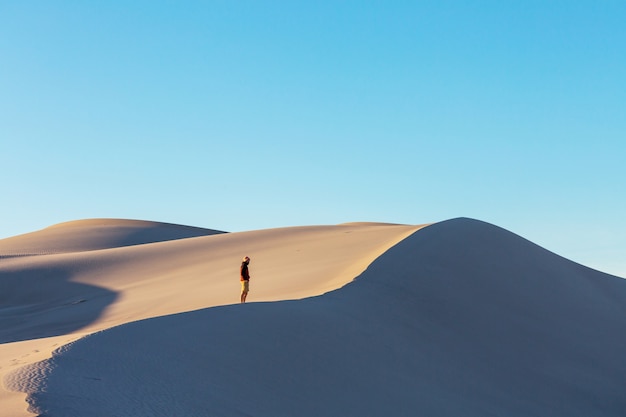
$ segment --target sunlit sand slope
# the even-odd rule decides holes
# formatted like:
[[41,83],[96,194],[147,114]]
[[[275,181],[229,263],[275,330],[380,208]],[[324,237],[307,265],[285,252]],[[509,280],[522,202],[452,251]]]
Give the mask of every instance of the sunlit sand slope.
[[[0,378],[21,366],[46,358],[51,351],[84,335],[136,320],[239,302],[239,268],[242,256],[251,256],[251,290],[248,300],[252,302],[294,299],[322,294],[340,287],[354,279],[380,254],[422,226],[411,226],[375,224],[298,227],[234,233],[217,233],[213,231],[165,224],[131,221],[107,221],[108,225],[119,232],[113,240],[111,233],[102,235],[99,221],[85,221],[61,225],[20,237],[23,247],[38,247],[44,255],[6,257],[0,261]],[[17,399],[13,393],[0,390],[0,416],[14,417],[26,407],[22,396]],[[143,230],[141,239],[128,231],[129,225]],[[146,239],[146,225],[150,239]]]

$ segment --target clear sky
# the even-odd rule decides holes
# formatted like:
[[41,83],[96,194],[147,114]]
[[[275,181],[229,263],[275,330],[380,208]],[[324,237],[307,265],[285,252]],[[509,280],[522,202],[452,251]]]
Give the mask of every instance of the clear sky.
[[418,224],[469,216],[501,226],[572,260],[626,278],[626,2],[605,0],[581,1],[236,1],[57,1],[0,0],[0,238],[30,232],[59,222],[98,217],[152,220],[232,231],[362,221]]

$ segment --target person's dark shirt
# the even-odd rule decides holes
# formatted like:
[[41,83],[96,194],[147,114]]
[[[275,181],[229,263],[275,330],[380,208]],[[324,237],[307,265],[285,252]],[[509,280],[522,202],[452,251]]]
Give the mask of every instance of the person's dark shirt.
[[241,281],[246,281],[250,279],[250,277],[248,269],[248,263],[243,261],[240,269],[240,273]]

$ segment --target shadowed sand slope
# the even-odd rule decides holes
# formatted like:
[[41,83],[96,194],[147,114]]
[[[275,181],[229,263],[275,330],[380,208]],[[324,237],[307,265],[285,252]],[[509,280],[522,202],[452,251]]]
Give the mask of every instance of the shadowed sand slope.
[[104,310],[118,298],[116,288],[106,288],[108,279],[88,279],[106,268],[114,268],[118,261],[124,258],[125,251],[100,251],[106,249],[185,239],[192,237],[216,235],[223,232],[164,223],[130,220],[108,219],[95,219],[62,223],[36,232],[0,240],[0,343],[11,342],[67,334],[85,327],[100,318]]
[[8,257],[86,251],[128,246],[224,233],[220,231],[165,223],[135,220],[113,219],[87,219],[57,224],[36,232],[29,233],[0,240],[0,259]]
[[456,219],[432,225],[410,235],[373,262],[355,281],[335,291],[302,300],[217,307],[134,322],[91,335],[61,349],[51,359],[22,369],[8,378],[10,386],[28,393],[33,409],[46,416],[272,416],[508,416],[616,416],[622,417],[626,408],[626,360],[623,354],[626,344],[626,281],[575,264],[498,227],[470,219]]

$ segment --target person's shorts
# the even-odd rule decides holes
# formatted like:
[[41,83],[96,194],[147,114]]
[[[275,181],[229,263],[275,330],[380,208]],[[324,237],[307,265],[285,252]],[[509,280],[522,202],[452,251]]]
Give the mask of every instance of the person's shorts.
[[246,292],[245,293],[249,292],[249,281],[245,280],[243,281],[241,281],[242,287],[242,292]]

